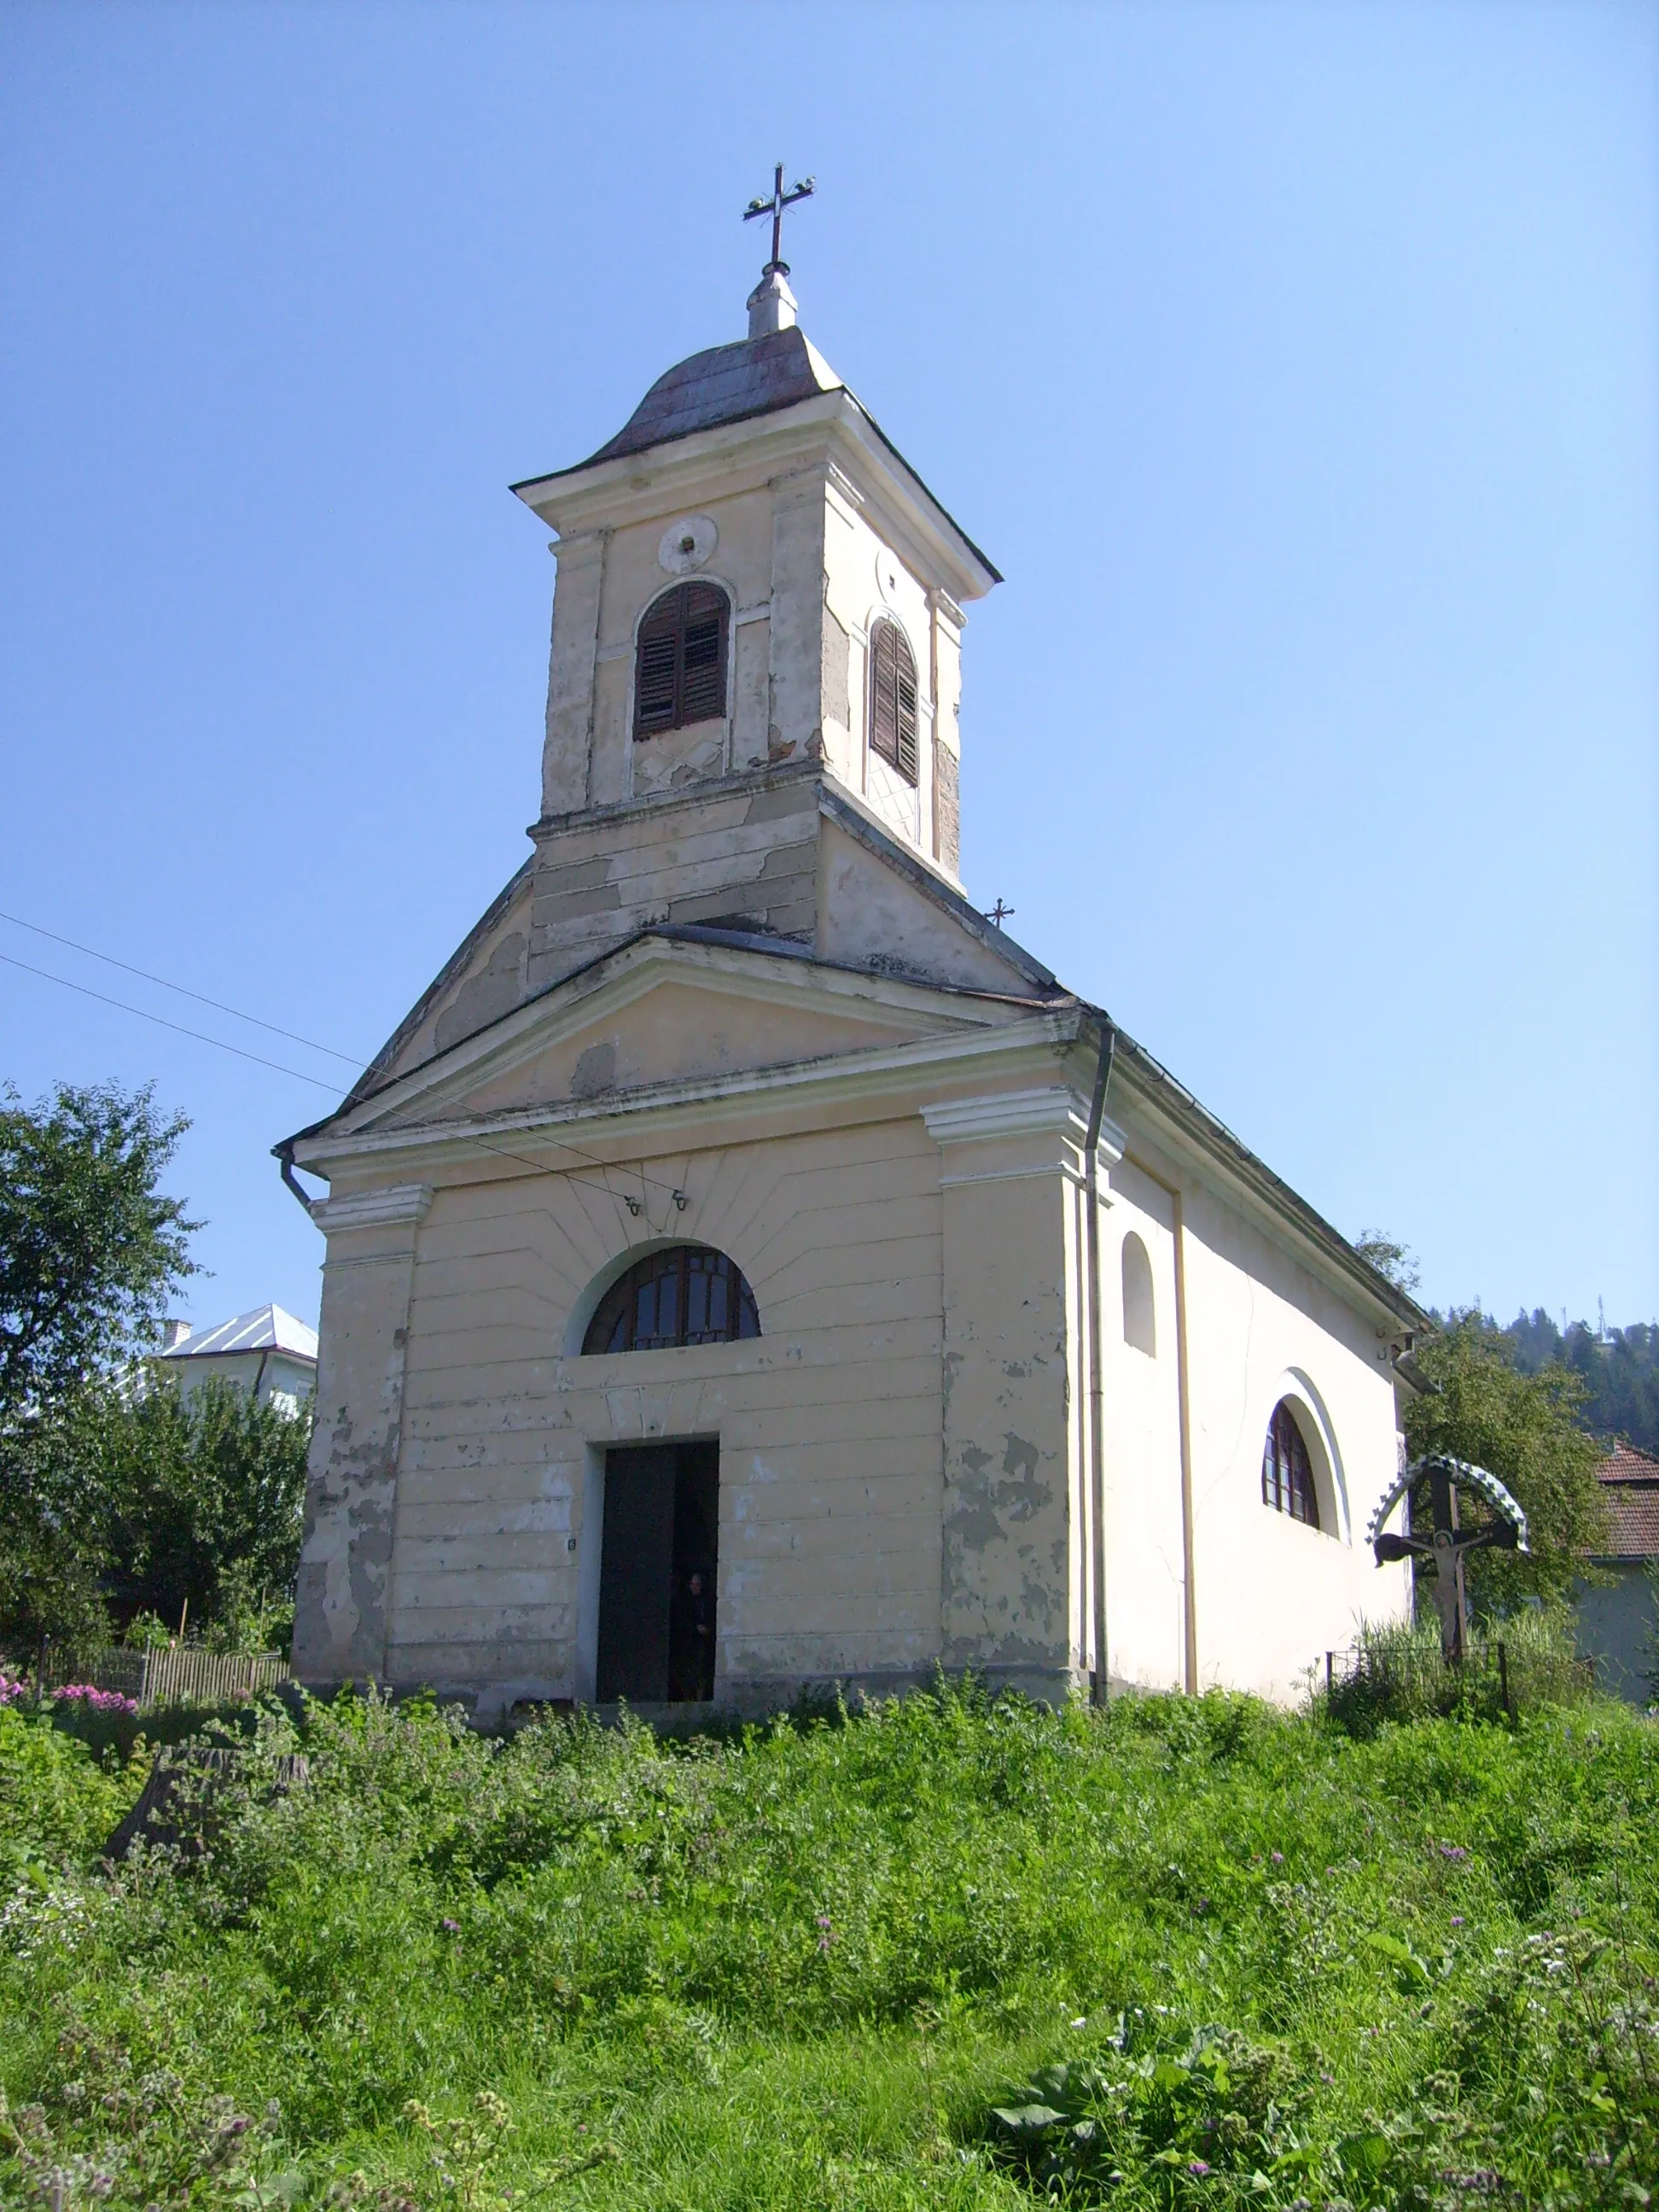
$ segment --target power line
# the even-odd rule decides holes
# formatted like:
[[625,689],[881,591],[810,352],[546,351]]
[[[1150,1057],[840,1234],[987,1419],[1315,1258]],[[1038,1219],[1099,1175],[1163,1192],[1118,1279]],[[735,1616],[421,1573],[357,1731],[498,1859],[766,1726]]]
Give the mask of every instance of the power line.
[[[362,1066],[361,1060],[356,1056],[342,1053],[294,1033],[193,990],[91,948],[19,917],[0,911],[0,920],[27,929],[82,953],[125,970],[165,988],[191,998],[250,1024],[343,1061],[356,1069]],[[46,971],[32,970],[41,975]],[[141,1011],[129,1007],[128,1011]],[[27,963],[13,963],[18,966]],[[123,1002],[110,1001],[118,1005]]]
[[1,962],[161,1025],[318,1088],[337,1098],[341,1094],[338,1085],[331,1085],[163,1018],[0,952]]
[[[320,1089],[336,1099],[343,1097],[341,1087],[289,1067],[0,952],[0,961],[64,988]],[[337,1053],[236,1009],[156,976],[1,911],[0,921],[10,921],[228,1013],[347,1062],[356,1068],[362,1064],[356,1057]],[[636,1202],[628,1194],[561,1170],[475,1137],[473,1141],[489,1152],[543,1174],[563,1174],[568,1180],[600,1191],[614,1201],[634,1207]],[[617,1167],[562,1138],[551,1139],[562,1150],[608,1174],[613,1171],[636,1176],[642,1185],[665,1192],[678,1201],[684,1197],[680,1187],[665,1183],[635,1167]]]

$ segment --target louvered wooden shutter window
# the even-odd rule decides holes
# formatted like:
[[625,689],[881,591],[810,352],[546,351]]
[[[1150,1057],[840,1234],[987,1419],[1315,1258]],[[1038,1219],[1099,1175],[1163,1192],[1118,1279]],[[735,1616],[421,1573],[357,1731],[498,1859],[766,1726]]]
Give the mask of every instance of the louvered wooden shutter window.
[[687,584],[670,589],[652,606],[639,631],[635,683],[635,736],[638,740],[726,714],[726,672],[729,604],[723,591],[706,584]]
[[918,779],[917,711],[917,681],[915,659],[907,638],[896,624],[884,619],[876,625],[871,641],[872,691],[870,726],[870,747],[914,786]]

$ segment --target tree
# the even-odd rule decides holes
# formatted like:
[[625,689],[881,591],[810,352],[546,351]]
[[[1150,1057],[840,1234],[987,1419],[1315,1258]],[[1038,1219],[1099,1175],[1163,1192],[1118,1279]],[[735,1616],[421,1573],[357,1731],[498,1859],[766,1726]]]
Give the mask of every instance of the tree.
[[1364,1230],[1354,1241],[1353,1249],[1396,1287],[1409,1294],[1416,1291],[1421,1277],[1417,1256],[1411,1249],[1377,1229]]
[[[1431,1389],[1407,1407],[1406,1430],[1412,1457],[1438,1451],[1482,1466],[1505,1483],[1528,1516],[1530,1555],[1483,1549],[1468,1554],[1466,1569],[1472,1601],[1479,1613],[1503,1613],[1528,1596],[1560,1602],[1585,1571],[1585,1559],[1607,1541],[1607,1510],[1595,1473],[1603,1448],[1577,1424],[1584,1386],[1566,1367],[1553,1364],[1531,1375],[1517,1370],[1503,1333],[1477,1309],[1452,1312],[1442,1329],[1419,1346],[1414,1363]],[[1471,1522],[1484,1517],[1478,1504],[1471,1501],[1466,1516]]]
[[297,1419],[225,1382],[213,1382],[186,1396],[169,1378],[160,1378],[136,1401],[106,1391],[83,1416],[81,1453],[105,1493],[109,1600],[123,1619],[146,1611],[173,1625],[184,1616],[236,1639],[245,1638],[253,1620],[285,1613],[297,1576],[311,1419],[308,1412]]
[[155,1109],[152,1085],[126,1095],[112,1085],[82,1088],[64,1085],[31,1112],[9,1084],[0,1094],[0,1427],[54,1410],[91,1376],[117,1371],[154,1330],[171,1288],[196,1270],[187,1254],[186,1237],[199,1224],[185,1220],[184,1201],[162,1196],[156,1186],[189,1122],[183,1115],[164,1119]]
[[149,1085],[127,1095],[114,1086],[60,1086],[31,1111],[9,1084],[0,1092],[0,1633],[15,1649],[31,1650],[44,1635],[76,1642],[95,1639],[107,1623],[101,1579],[108,1555],[108,1494],[100,1468],[85,1449],[88,1419],[150,1335],[172,1288],[191,1273],[185,1202],[161,1195],[157,1186],[189,1122],[158,1113]]

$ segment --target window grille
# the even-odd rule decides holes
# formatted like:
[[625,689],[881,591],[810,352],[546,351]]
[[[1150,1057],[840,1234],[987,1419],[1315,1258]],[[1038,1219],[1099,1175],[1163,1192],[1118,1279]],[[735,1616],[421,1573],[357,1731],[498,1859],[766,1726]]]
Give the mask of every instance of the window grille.
[[891,765],[913,787],[918,781],[918,730],[916,664],[909,643],[901,628],[884,617],[875,624],[870,642],[871,697],[869,727],[871,750]]
[[726,1255],[703,1245],[679,1245],[649,1255],[629,1269],[605,1295],[587,1330],[582,1347],[585,1355],[684,1346],[760,1337],[761,1331],[755,1298],[741,1273]]
[[1316,1488],[1307,1445],[1288,1402],[1281,1400],[1272,1416],[1264,1447],[1261,1477],[1263,1503],[1317,1530],[1321,1526]]
[[634,733],[637,741],[726,714],[726,671],[729,602],[724,591],[703,582],[675,586],[652,605],[639,629],[636,660]]

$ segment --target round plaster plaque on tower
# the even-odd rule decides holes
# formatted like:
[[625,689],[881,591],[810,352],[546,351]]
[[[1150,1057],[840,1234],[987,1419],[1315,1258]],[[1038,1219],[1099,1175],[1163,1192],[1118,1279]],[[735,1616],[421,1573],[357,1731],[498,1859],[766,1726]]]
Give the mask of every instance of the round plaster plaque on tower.
[[670,574],[684,574],[700,568],[711,556],[718,540],[718,528],[712,519],[705,515],[692,515],[673,520],[665,531],[659,545],[658,557],[660,567]]

